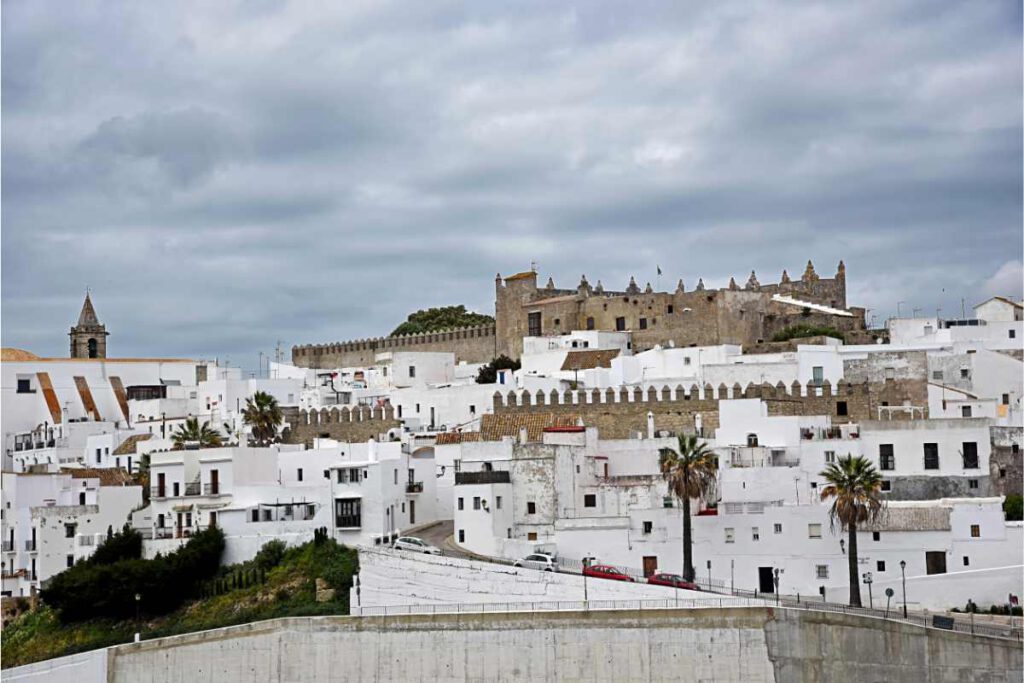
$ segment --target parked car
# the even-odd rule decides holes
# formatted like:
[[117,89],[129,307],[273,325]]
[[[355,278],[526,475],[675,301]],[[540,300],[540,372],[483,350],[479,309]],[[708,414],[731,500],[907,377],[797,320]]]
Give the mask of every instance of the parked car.
[[442,555],[441,549],[427,543],[421,539],[414,537],[398,537],[392,545],[392,549],[402,550],[406,550],[428,554],[437,555]]
[[616,568],[608,565],[602,565],[598,565],[588,566],[583,569],[583,575],[593,577],[620,581],[635,582],[635,579]]
[[683,577],[677,574],[661,573],[656,573],[647,578],[647,584],[660,585],[674,587],[689,590],[698,591],[701,589],[694,583],[685,581]]
[[556,558],[552,555],[541,553],[536,553],[527,556],[514,562],[514,566],[556,572],[558,571],[558,566]]

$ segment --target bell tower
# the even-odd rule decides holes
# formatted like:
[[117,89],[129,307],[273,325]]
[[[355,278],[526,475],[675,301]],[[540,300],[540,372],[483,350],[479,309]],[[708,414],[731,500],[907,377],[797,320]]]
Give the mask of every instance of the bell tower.
[[106,338],[109,334],[103,325],[99,322],[89,294],[87,291],[77,324],[70,329],[70,358],[106,358]]

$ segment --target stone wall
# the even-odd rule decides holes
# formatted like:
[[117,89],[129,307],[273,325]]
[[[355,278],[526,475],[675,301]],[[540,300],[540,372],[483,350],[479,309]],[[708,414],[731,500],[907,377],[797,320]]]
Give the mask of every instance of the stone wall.
[[[891,490],[886,494],[886,500],[936,500],[941,498],[976,497],[982,497],[993,495],[992,479],[988,476],[976,476],[972,477],[945,475],[943,476],[898,476],[890,479]],[[970,481],[977,481],[977,488],[971,488]]]
[[[597,427],[602,439],[630,438],[636,431],[646,433],[648,412],[654,413],[655,429],[691,433],[695,431],[696,416],[700,414],[704,435],[710,435],[719,425],[719,400],[737,398],[758,398],[765,401],[770,415],[785,416],[810,415],[829,415],[834,424],[877,419],[877,408],[883,400],[898,401],[907,396],[917,405],[926,404],[926,386],[914,380],[895,380],[853,384],[841,381],[833,388],[828,381],[819,386],[786,385],[710,386],[700,387],[696,385],[642,389],[638,387],[587,391],[573,391],[544,393],[510,392],[506,395],[494,394],[494,413],[527,412],[579,415],[585,425]],[[893,413],[893,419],[909,419],[909,413]]]
[[284,422],[288,425],[283,432],[282,441],[289,444],[303,444],[311,448],[315,438],[329,438],[348,443],[364,442],[372,438],[379,441],[387,439],[387,431],[401,426],[400,420],[394,418],[392,406],[381,408],[370,408],[364,407],[350,408],[346,407],[307,411],[296,408],[283,408]]
[[373,365],[377,354],[387,352],[452,352],[457,363],[464,361],[470,363],[488,362],[495,357],[495,325],[490,325],[471,327],[427,333],[373,338],[325,344],[294,346],[292,350],[292,363],[298,367],[317,368],[362,367]]
[[990,428],[992,451],[990,459],[990,470],[993,494],[998,495],[1024,494],[1024,460],[1021,452],[1024,439],[1024,430],[1020,427],[994,427]]

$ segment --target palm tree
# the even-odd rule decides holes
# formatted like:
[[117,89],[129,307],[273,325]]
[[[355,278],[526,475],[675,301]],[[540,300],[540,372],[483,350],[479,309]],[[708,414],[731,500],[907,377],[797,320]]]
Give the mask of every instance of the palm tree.
[[858,571],[857,529],[859,525],[879,520],[884,505],[880,497],[882,477],[869,460],[862,456],[847,455],[838,459],[837,463],[830,464],[820,475],[828,482],[821,492],[821,501],[832,499],[829,515],[833,530],[837,524],[849,533],[848,546],[848,557],[850,592],[850,606],[861,607]]
[[683,434],[678,437],[678,449],[664,448],[660,449],[659,465],[662,476],[668,483],[669,492],[681,501],[683,510],[683,537],[684,565],[683,576],[686,581],[694,581],[695,577],[692,554],[692,540],[690,506],[691,499],[704,497],[711,489],[714,481],[717,464],[713,451],[695,435]]
[[223,443],[221,435],[216,429],[210,427],[210,422],[205,422],[200,426],[197,417],[186,418],[185,424],[178,426],[176,431],[171,435],[174,442],[173,450],[183,450],[187,443],[198,443],[200,448],[220,447]]
[[251,427],[252,438],[255,446],[268,446],[276,440],[278,428],[283,421],[283,415],[276,399],[271,395],[262,391],[256,391],[252,397],[246,400],[246,406],[242,413],[243,421]]

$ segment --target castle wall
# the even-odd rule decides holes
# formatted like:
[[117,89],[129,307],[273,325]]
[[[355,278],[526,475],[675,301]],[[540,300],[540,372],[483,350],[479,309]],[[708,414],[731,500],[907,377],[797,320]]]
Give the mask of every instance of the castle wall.
[[292,348],[292,361],[296,366],[310,368],[360,367],[374,365],[376,354],[386,352],[454,352],[456,362],[480,363],[492,360],[495,356],[495,325],[484,325],[444,331],[387,337],[382,337],[330,344],[296,346]]
[[385,406],[384,408],[346,407],[307,411],[296,408],[283,408],[284,421],[288,426],[283,433],[282,442],[290,444],[303,444],[308,448],[312,448],[314,438],[329,438],[344,442],[355,443],[364,442],[372,438],[379,441],[386,440],[387,431],[401,426],[401,422],[394,418],[391,406]]

